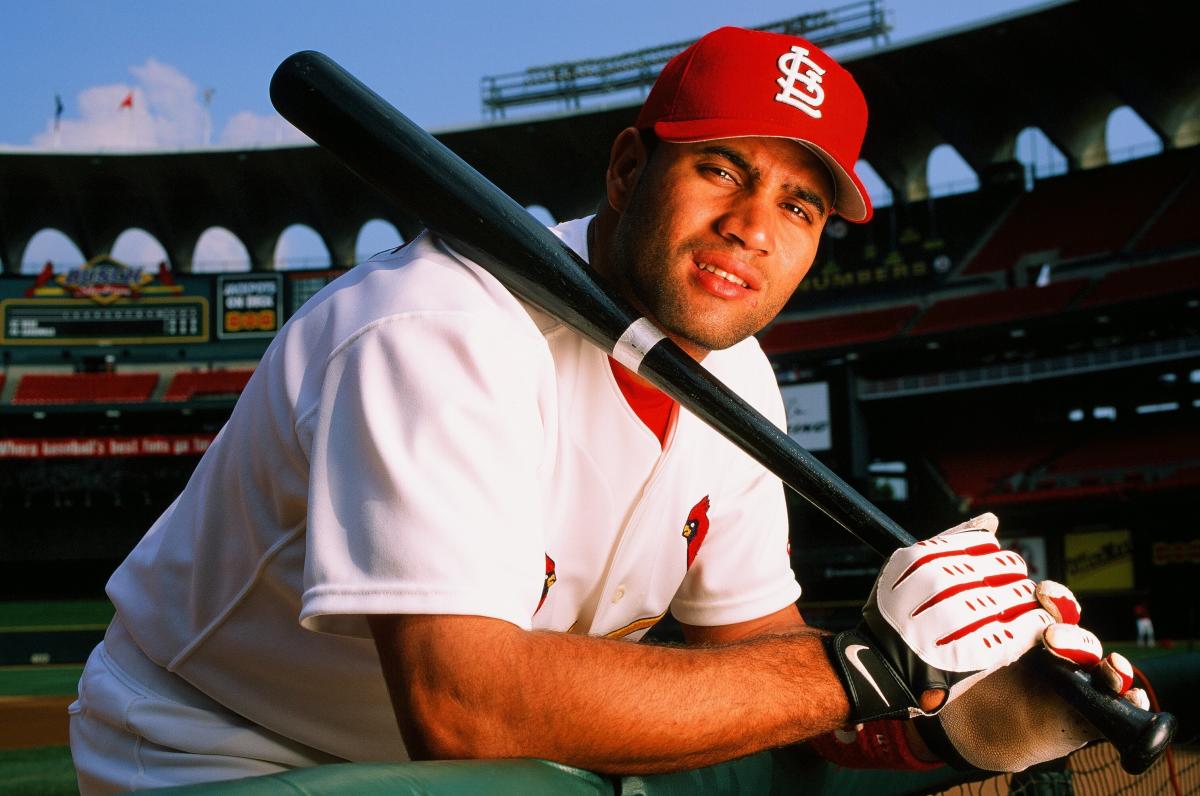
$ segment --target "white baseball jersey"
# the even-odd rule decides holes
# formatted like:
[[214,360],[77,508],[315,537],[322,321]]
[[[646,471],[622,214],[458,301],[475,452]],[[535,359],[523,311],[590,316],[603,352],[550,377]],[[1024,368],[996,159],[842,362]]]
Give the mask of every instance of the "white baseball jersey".
[[[234,410],[184,490],[120,567],[107,586],[121,622],[147,658],[259,727],[316,750],[350,760],[401,760],[406,758],[364,615],[391,613],[466,614],[492,617],[526,628],[637,638],[669,609],[684,623],[708,627],[754,619],[794,603],[800,593],[787,556],[787,522],[780,482],[683,410],[663,446],[622,399],[605,354],[568,329],[522,304],[488,273],[428,234],[393,255],[359,266],[328,286],[290,320],[269,347]],[[782,427],[784,410],[771,369],[754,338],[706,358],[704,365]],[[585,257],[587,219],[559,225],[558,234]]]

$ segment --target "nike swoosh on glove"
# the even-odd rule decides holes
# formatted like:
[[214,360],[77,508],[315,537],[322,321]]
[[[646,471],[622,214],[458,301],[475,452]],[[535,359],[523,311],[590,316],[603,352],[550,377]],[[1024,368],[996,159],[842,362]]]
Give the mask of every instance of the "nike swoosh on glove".
[[923,692],[933,690],[945,694],[938,711],[992,672],[1011,663],[1036,644],[1053,619],[1035,596],[1035,587],[1019,554],[1002,550],[996,539],[998,520],[990,512],[892,554],[882,569],[863,611],[863,622],[854,630],[827,637],[826,647],[851,701],[851,724],[875,719],[933,715],[921,709],[919,699]]

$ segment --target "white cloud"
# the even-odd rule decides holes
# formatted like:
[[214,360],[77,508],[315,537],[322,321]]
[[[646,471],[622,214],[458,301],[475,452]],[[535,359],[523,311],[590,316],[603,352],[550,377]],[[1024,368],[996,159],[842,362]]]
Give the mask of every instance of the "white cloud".
[[288,122],[276,114],[262,115],[247,111],[241,111],[229,119],[221,134],[220,143],[225,146],[246,147],[263,144],[283,144],[309,142],[309,138]]
[[[35,135],[31,144],[36,148],[74,151],[111,150],[181,149],[201,147],[212,141],[225,146],[247,147],[309,141],[306,137],[276,114],[262,115],[243,110],[231,117],[217,136],[206,128],[209,123],[200,87],[176,67],[149,57],[145,63],[130,68],[134,82],[94,86],[83,90],[77,97],[78,117],[64,116],[56,133],[52,119],[48,121],[44,131]],[[122,102],[132,92],[132,108],[122,108]]]

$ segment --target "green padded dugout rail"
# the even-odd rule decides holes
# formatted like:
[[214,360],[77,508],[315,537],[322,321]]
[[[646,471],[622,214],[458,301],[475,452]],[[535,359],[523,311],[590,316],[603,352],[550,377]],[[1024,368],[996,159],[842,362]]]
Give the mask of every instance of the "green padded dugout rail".
[[[304,794],[308,796],[466,796],[476,794],[503,796],[775,796],[802,794],[836,796],[869,793],[873,796],[905,796],[916,793],[933,793],[980,777],[946,767],[926,772],[908,772],[844,769],[829,764],[804,747],[765,752],[718,765],[678,773],[644,776],[605,776],[541,760],[439,761],[382,764],[350,763],[295,770],[281,774],[150,791],[171,796],[268,796],[272,794]],[[1195,742],[1200,716],[1200,652],[1134,661],[1154,686],[1163,708],[1174,712],[1182,724],[1176,741]]]
[[838,769],[805,750],[781,750],[763,753],[709,767],[677,773],[645,776],[607,777],[541,760],[443,761],[385,764],[335,764],[260,777],[155,790],[145,792],[174,796],[264,796],[275,794],[385,796],[466,796],[476,794],[496,796],[732,796],[809,793],[839,794],[870,793],[874,796],[899,796],[919,790],[935,790],[963,780],[962,774],[945,769],[920,774]]
[[143,792],[181,796],[208,794],[227,796],[273,796],[277,794],[304,794],[308,796],[332,796],[337,793],[359,796],[465,796],[469,794],[493,794],[497,796],[534,796],[538,794],[562,794],[566,796],[614,796],[613,782],[593,773],[540,760],[497,760],[493,761],[430,761],[406,763],[357,763],[335,764],[231,781],[152,790]]

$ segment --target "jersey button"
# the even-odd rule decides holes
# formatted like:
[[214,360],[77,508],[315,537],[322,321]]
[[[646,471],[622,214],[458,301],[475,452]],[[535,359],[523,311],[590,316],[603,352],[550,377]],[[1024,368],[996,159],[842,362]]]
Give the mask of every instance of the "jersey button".
[[625,585],[619,585],[615,590],[612,597],[611,602],[615,604],[621,601],[625,594]]

